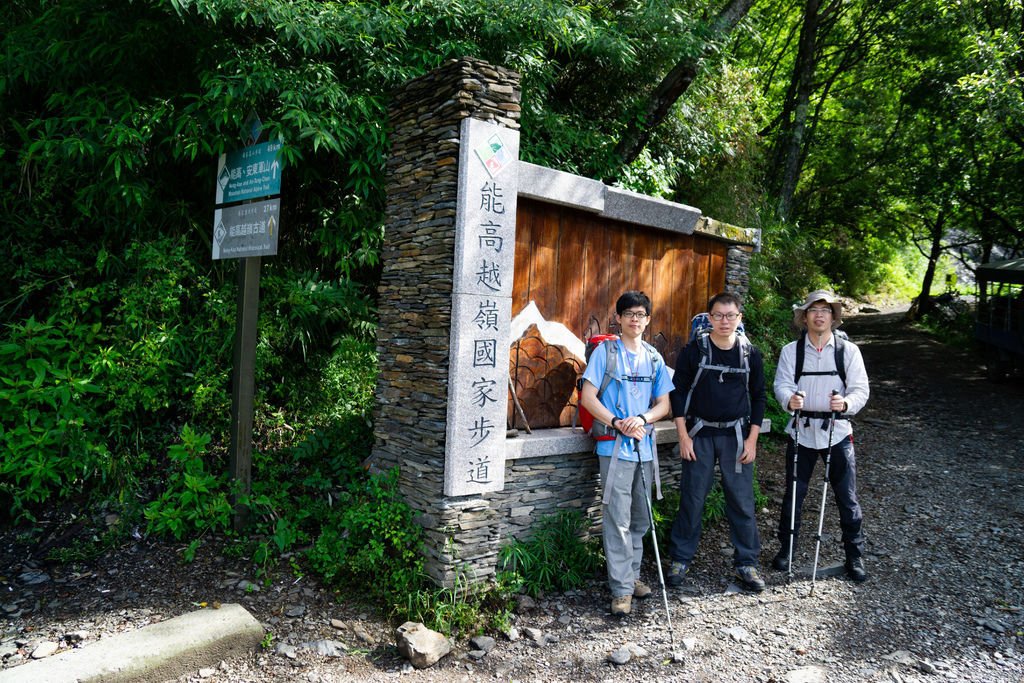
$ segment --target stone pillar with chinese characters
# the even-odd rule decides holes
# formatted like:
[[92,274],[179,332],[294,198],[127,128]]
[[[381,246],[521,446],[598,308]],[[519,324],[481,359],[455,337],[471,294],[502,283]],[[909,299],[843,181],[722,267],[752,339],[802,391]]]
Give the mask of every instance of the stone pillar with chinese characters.
[[399,488],[425,531],[426,572],[439,584],[474,583],[493,575],[503,537],[495,501],[505,480],[505,440],[515,218],[520,85],[518,73],[471,58],[453,60],[397,89],[391,97],[386,218],[379,297],[378,364],[373,450],[367,463],[374,470],[400,469]]
[[475,119],[465,119],[461,124],[458,199],[456,216],[455,267],[452,296],[452,319],[445,459],[444,494],[451,497],[501,490],[503,486],[505,462],[504,456],[508,391],[508,353],[510,338],[512,282],[514,264],[519,132]]

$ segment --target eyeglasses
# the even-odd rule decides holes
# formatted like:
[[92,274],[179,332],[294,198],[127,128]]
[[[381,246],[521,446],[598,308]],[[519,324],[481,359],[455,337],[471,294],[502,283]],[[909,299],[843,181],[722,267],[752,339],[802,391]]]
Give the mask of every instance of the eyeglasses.
[[812,307],[807,309],[807,313],[813,315],[823,315],[832,313],[832,307]]
[[734,312],[728,313],[713,313],[709,315],[714,321],[718,322],[724,319],[730,321],[735,321],[740,317],[740,313]]
[[643,320],[648,317],[648,313],[641,311],[632,311],[628,310],[621,313],[620,316],[624,318],[630,319]]

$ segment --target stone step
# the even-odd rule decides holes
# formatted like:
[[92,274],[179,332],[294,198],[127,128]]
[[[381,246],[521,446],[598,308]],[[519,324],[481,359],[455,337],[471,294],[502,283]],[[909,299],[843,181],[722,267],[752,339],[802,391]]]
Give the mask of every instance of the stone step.
[[264,636],[264,629],[250,613],[238,604],[224,604],[218,609],[203,609],[101,640],[82,648],[69,650],[50,657],[0,671],[0,683],[88,683],[102,681],[164,681],[206,667],[215,667],[222,660],[257,650]]

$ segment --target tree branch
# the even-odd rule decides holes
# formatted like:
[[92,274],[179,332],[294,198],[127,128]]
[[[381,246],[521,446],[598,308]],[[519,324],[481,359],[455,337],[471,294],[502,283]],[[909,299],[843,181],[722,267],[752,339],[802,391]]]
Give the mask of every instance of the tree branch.
[[678,62],[663,79],[651,95],[645,112],[641,120],[631,125],[622,136],[614,152],[621,165],[627,165],[636,159],[648,143],[655,128],[665,119],[672,107],[690,86],[700,71],[700,62],[713,53],[719,44],[748,13],[754,0],[731,0],[727,6],[719,13],[709,27],[708,35],[699,57],[687,57]]

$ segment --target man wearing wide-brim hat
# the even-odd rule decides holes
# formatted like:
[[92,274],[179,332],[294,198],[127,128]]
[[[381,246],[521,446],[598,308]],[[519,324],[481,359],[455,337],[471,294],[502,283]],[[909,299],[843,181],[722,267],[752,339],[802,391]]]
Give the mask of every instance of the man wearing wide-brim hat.
[[[834,332],[842,322],[842,303],[835,294],[825,289],[809,293],[803,304],[794,306],[794,323],[801,331],[799,339],[786,345],[780,354],[773,386],[777,401],[794,415],[787,454],[787,483],[778,528],[780,549],[771,563],[776,570],[787,571],[796,552],[802,506],[816,462],[820,459],[828,462],[828,476],[839,510],[847,576],[860,583],[868,578],[863,564],[864,538],[862,527],[862,512],[856,492],[856,467],[850,418],[863,408],[869,397],[869,384],[860,349],[841,333]],[[793,509],[794,481],[796,505]]]
[[807,328],[806,319],[807,309],[816,304],[823,306],[827,304],[832,308],[832,314],[830,324],[830,329],[835,330],[842,324],[842,316],[843,312],[841,300],[828,290],[815,290],[808,295],[803,305],[794,305],[794,325],[799,329],[803,330]]

